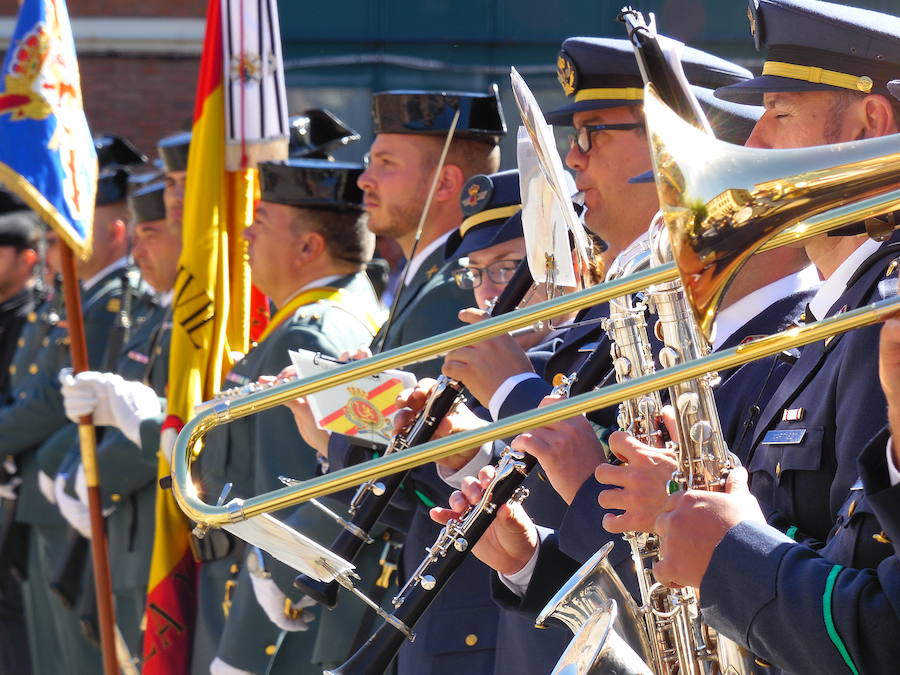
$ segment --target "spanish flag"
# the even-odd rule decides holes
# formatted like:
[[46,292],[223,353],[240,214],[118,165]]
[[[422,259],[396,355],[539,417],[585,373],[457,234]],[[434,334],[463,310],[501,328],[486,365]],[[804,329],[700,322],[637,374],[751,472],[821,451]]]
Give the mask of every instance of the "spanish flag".
[[[284,158],[287,153],[287,121],[276,2],[245,3],[229,0],[209,0],[204,44],[199,73],[187,174],[182,236],[184,243],[173,295],[173,323],[170,355],[167,420],[163,428],[162,448],[172,448],[176,434],[193,414],[194,405],[215,395],[236,351],[246,353],[249,338],[251,286],[242,230],[252,223],[254,202],[257,195],[255,161]],[[189,673],[195,611],[195,565],[190,546],[190,526],[175,502],[170,490],[157,491],[155,537],[149,578],[144,645],[144,675]],[[164,451],[160,453],[158,476],[168,478],[171,470]]]

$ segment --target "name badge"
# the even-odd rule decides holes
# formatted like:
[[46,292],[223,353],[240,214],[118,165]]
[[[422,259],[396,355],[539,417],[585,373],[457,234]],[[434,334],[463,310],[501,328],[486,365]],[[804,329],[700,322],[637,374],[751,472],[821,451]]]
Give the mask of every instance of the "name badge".
[[148,356],[134,350],[132,350],[127,353],[128,358],[142,364],[146,364],[150,361]]
[[805,436],[807,429],[793,429],[787,430],[783,429],[769,430],[765,435],[762,441],[762,445],[784,445],[799,444]]
[[586,343],[580,346],[578,350],[579,353],[591,353],[595,351],[600,342],[596,341],[594,342]]

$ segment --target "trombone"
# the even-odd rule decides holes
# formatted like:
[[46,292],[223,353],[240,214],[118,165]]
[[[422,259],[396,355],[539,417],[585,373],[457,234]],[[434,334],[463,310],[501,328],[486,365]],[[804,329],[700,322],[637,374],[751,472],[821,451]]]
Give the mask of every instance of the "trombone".
[[309,394],[408,363],[412,363],[562,314],[597,304],[681,276],[703,330],[708,336],[716,307],[732,275],[750,255],[900,208],[900,190],[894,189],[900,170],[900,153],[894,152],[895,136],[829,146],[792,150],[758,150],[721,143],[682,121],[657,98],[651,85],[645,95],[645,109],[664,217],[669,228],[675,262],[638,273],[403,347],[306,379],[284,384],[237,401],[223,401],[193,418],[179,434],[174,450],[173,493],[180,507],[202,530],[289,507],[400,471],[404,471],[503,438],[692,379],[710,371],[729,368],[883,320],[900,309],[900,300],[893,299],[768,337],[621,384],[594,391],[472,431],[395,453],[238,502],[213,507],[202,500],[190,478],[191,464],[206,433],[214,427]]

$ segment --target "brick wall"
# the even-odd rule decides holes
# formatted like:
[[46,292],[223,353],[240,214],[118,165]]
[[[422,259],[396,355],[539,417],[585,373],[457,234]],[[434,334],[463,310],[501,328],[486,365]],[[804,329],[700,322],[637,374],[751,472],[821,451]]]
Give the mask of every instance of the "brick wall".
[[152,157],[156,157],[156,142],[165,135],[190,128],[199,60],[195,58],[175,58],[108,56],[88,56],[79,57],[85,106],[90,127],[93,133],[107,132],[120,134],[130,139],[145,153]]
[[[129,17],[133,16],[150,17],[201,17],[205,15],[207,0],[141,0],[141,2],[128,2],[121,0],[68,0],[67,5],[71,17]],[[4,0],[7,4],[12,0]]]

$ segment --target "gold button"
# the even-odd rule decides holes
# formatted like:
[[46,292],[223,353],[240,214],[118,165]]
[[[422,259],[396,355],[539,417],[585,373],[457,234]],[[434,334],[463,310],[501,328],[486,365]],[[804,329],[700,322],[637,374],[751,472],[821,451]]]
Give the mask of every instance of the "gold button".
[[50,338],[48,337],[44,337],[42,341],[42,346],[45,347],[49,346],[50,342]]
[[852,516],[855,511],[857,503],[856,500],[852,500],[848,508],[848,512],[847,513],[848,517]]
[[19,393],[19,398],[24,400],[26,398],[26,394],[24,391]]
[[33,363],[29,365],[29,373],[33,375],[38,373],[39,369],[37,365],[38,364]]
[[25,345],[25,341],[24,337],[20,337],[17,342],[17,346],[20,348],[24,346]]
[[275,654],[277,650],[277,649],[276,645],[269,645],[265,647],[265,653],[270,656]]
[[113,493],[110,497],[110,498],[113,503],[117,503],[121,501],[121,495],[117,493]]
[[471,647],[476,645],[478,641],[477,635],[473,634],[468,634],[465,638],[465,644]]
[[232,574],[236,574],[240,571],[240,567],[237,563],[233,563],[230,567],[230,573]]
[[11,375],[15,375],[16,373],[16,368],[15,364],[11,364],[9,367],[9,372]]
[[885,532],[881,531],[880,533],[876,534],[872,537],[876,542],[880,543],[887,544],[891,543],[891,540],[887,537]]
[[36,312],[30,312],[27,316],[27,321],[31,323],[35,322],[37,318],[37,316]]
[[775,472],[776,477],[780,477],[781,471],[781,466],[779,461],[776,465]]
[[318,321],[321,319],[321,315],[319,313],[315,313],[312,315],[312,319],[316,321]]
[[161,346],[157,346],[155,349],[155,354],[158,355],[162,353],[162,348]]

